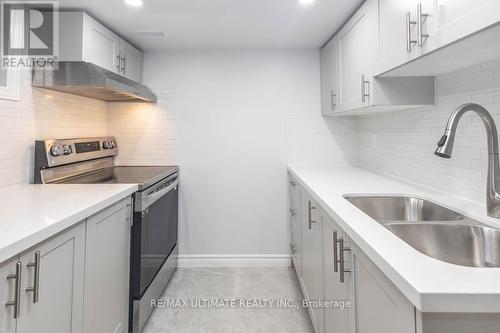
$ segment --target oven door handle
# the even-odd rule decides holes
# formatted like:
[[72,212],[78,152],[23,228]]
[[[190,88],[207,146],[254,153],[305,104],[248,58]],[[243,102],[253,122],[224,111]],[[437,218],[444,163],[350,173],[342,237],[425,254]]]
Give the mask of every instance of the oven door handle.
[[142,211],[146,210],[147,208],[166,194],[178,186],[179,181],[178,177],[173,183],[166,187],[160,190],[155,191],[142,197],[141,199],[142,203],[141,207]]

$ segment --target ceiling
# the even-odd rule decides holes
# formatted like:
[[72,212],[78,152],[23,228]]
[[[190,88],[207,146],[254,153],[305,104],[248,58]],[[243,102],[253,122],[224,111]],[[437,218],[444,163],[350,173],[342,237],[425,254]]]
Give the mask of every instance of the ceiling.
[[[143,7],[131,7],[122,0],[59,0],[60,8],[82,8],[139,47],[145,50],[192,48],[314,48],[322,46],[341,26],[364,0],[318,0],[308,5],[301,5],[298,0],[143,0]],[[138,32],[162,32],[166,36],[146,36]]]

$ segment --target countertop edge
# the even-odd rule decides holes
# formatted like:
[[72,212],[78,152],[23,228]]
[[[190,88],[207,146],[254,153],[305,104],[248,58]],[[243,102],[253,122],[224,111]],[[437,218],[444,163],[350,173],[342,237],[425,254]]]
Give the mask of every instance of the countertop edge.
[[130,187],[126,188],[115,194],[95,204],[66,217],[48,226],[10,244],[0,249],[0,264],[13,258],[17,255],[44,241],[69,228],[82,222],[89,217],[117,202],[131,195],[137,191],[137,184],[130,184]]
[[[353,230],[348,222],[343,218],[310,187],[294,169],[309,166],[299,166],[287,165],[287,169],[296,179],[309,193],[313,198],[344,230],[363,252],[365,252],[375,264],[386,276],[405,296],[415,307],[419,311],[425,313],[500,313],[500,293],[448,293],[426,292],[421,291],[404,278],[386,259],[370,246],[369,242],[364,239]],[[355,166],[349,166],[357,169],[378,175],[375,171],[363,169]],[[338,166],[332,166],[333,169]]]

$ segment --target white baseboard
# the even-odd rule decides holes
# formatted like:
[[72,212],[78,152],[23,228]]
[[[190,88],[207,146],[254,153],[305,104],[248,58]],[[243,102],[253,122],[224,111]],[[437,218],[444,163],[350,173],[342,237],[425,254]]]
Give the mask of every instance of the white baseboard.
[[290,255],[178,255],[178,267],[186,268],[191,267],[291,267],[291,259]]

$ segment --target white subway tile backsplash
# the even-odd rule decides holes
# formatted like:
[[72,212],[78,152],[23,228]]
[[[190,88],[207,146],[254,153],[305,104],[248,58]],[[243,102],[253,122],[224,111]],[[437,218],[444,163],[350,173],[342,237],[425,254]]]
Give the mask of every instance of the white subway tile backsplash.
[[[457,132],[453,155],[451,159],[442,159],[433,154],[437,142],[444,131],[449,115],[460,105],[470,102],[482,104],[491,112],[497,124],[500,124],[500,59],[440,76],[436,78],[437,102],[435,106],[397,113],[389,113],[358,117],[357,128],[360,140],[359,165],[387,173],[433,187],[479,202],[484,202],[485,198],[487,159],[486,133],[481,119],[476,114],[465,114],[461,120]],[[370,138],[375,134],[378,139],[376,147],[370,144]]]
[[21,183],[28,183],[32,177],[33,169],[33,153],[34,141],[38,139],[63,138],[81,136],[97,136],[106,134],[106,103],[64,94],[31,88],[30,71],[22,71],[20,101],[0,100],[0,143],[2,147],[0,151],[0,187]]

